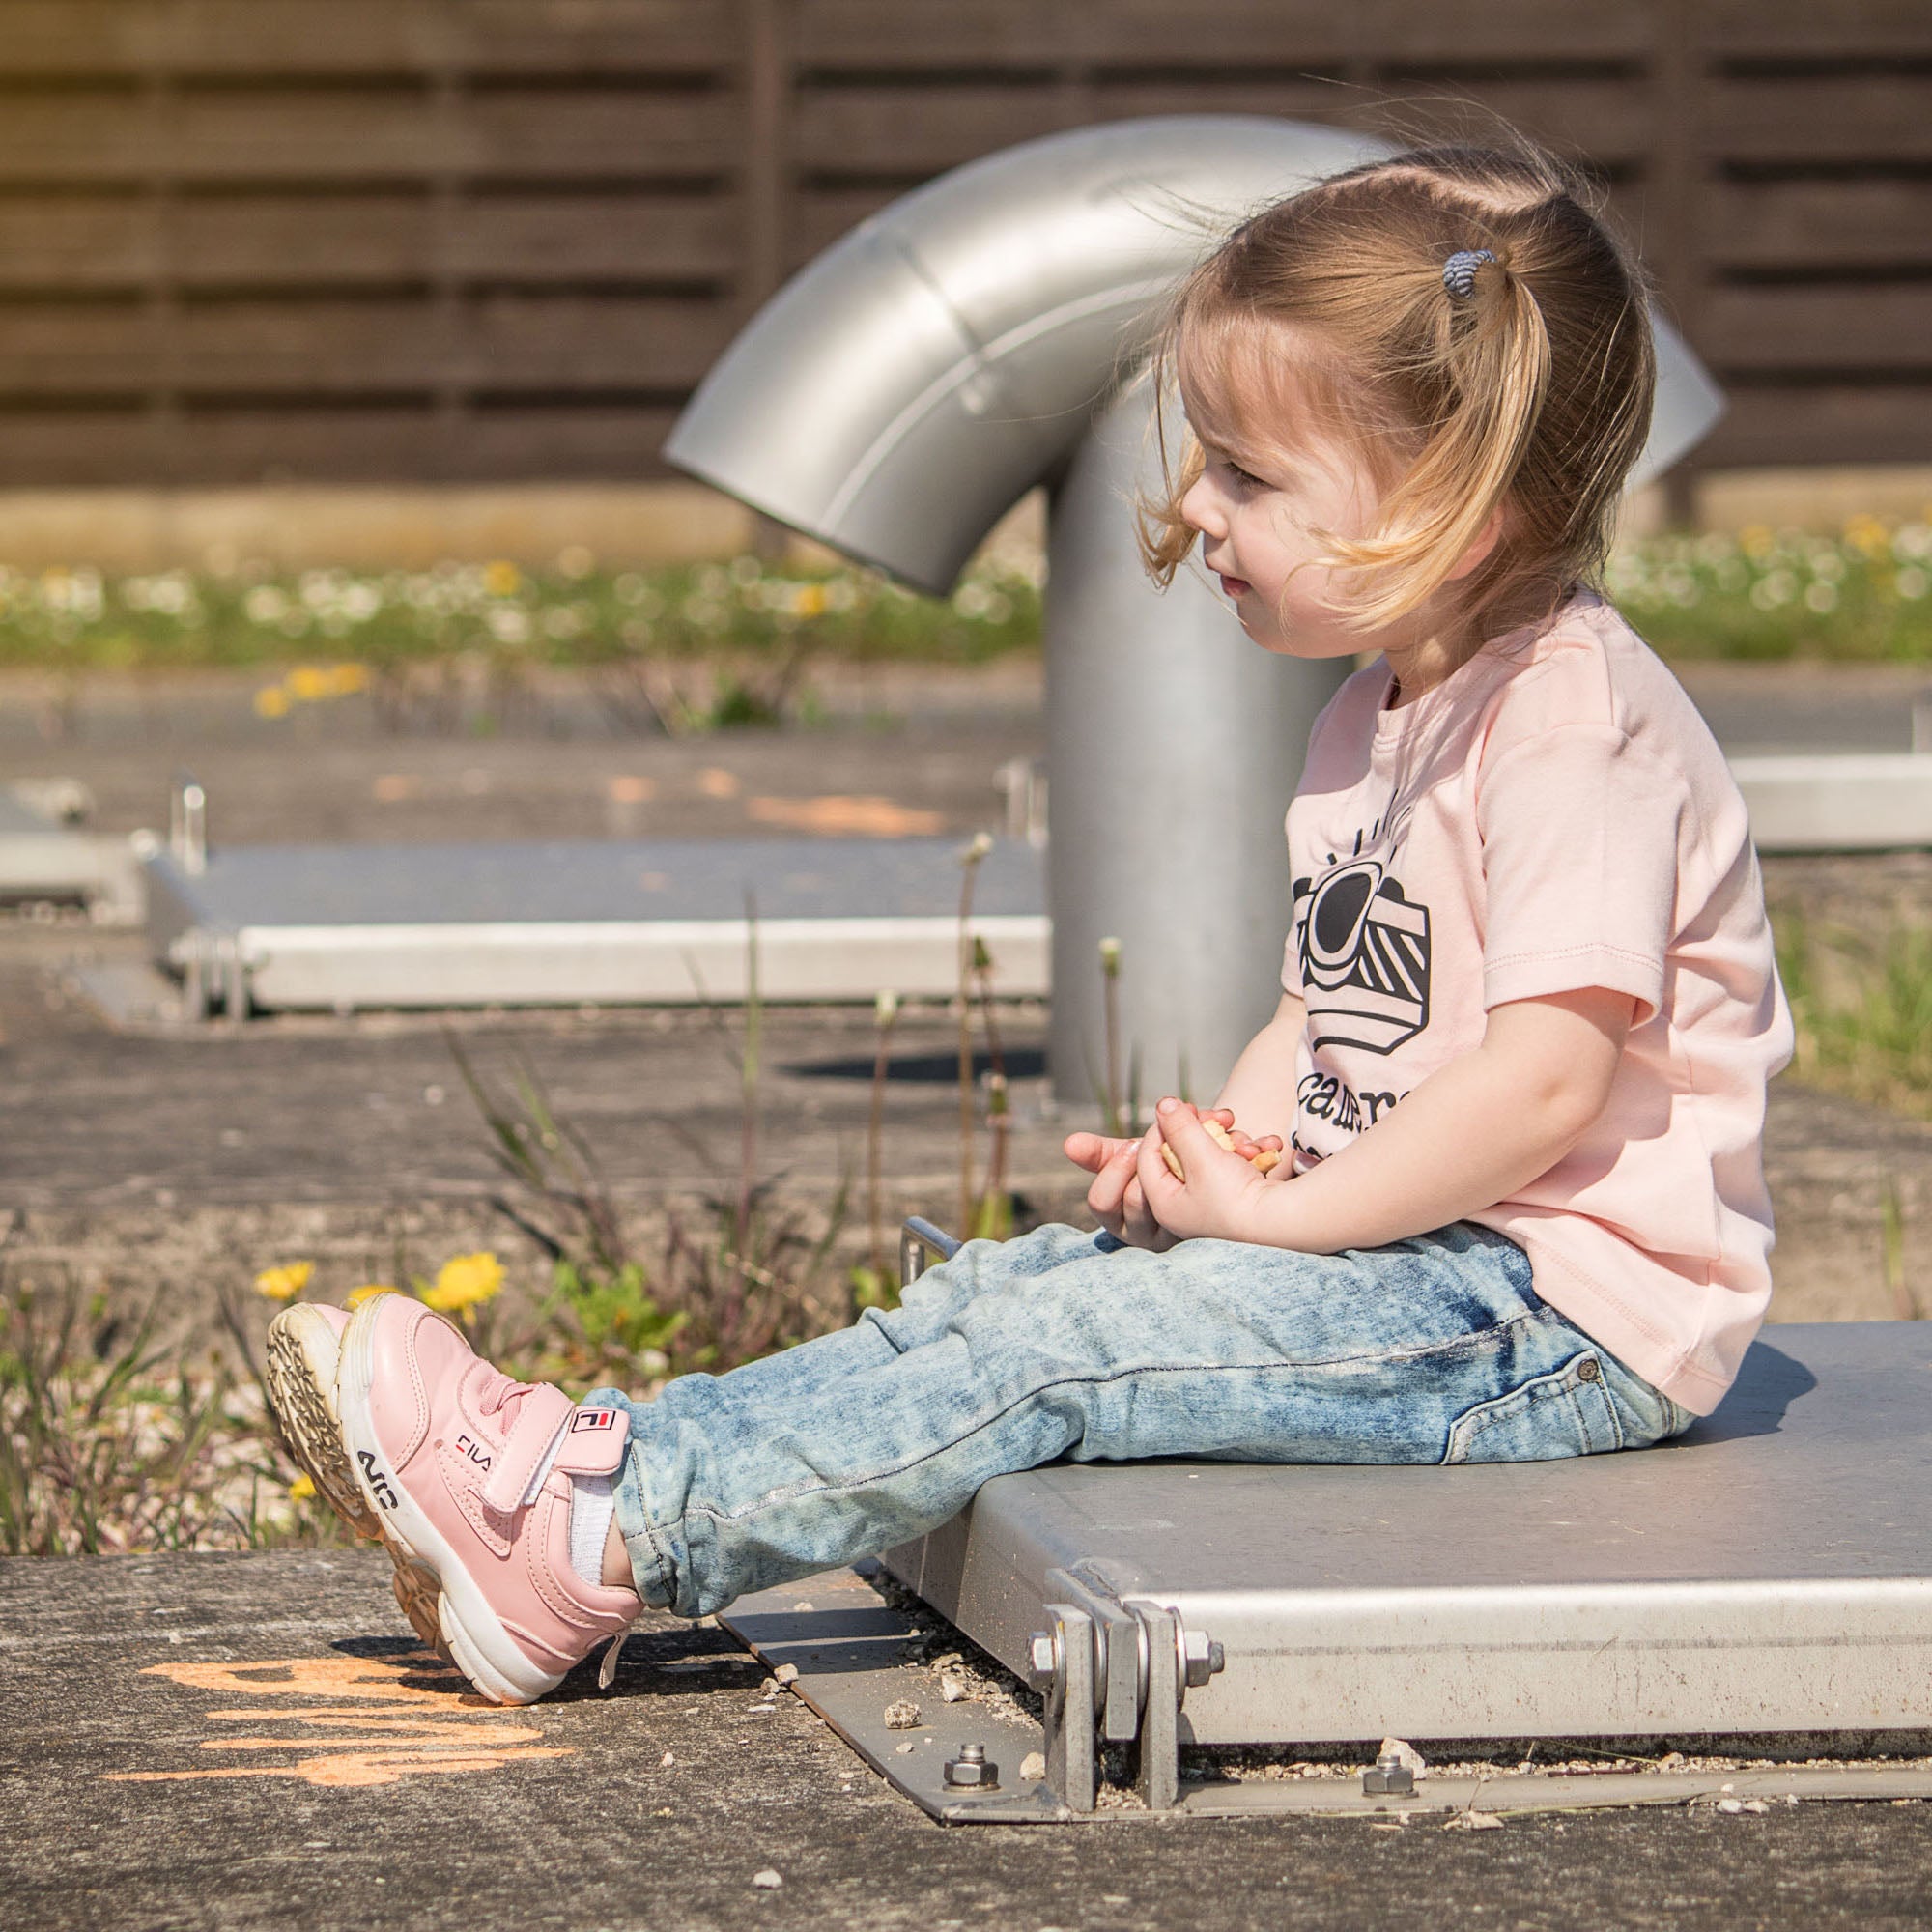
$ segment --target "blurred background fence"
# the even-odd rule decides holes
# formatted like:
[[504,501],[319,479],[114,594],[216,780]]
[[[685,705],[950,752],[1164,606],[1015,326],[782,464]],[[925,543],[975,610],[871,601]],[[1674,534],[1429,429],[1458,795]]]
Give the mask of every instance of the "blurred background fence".
[[1168,112],[1254,112],[1387,128],[1446,96],[1491,107],[1597,171],[1662,284],[1671,311],[1733,400],[1699,467],[1923,463],[1932,441],[1932,8],[1918,0],[0,0],[0,488],[652,480],[667,475],[656,452],[683,399],[753,309],[788,274],[875,209],[941,171],[1023,139],[1078,125]]

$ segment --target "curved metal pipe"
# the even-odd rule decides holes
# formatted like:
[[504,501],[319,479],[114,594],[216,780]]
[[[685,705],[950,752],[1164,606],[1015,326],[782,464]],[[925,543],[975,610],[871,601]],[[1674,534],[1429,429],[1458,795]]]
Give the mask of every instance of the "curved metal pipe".
[[[1075,129],[1023,143],[950,171],[869,217],[799,272],[762,307],[700,383],[664,446],[665,460],[826,545],[935,595],[948,595],[978,543],[1014,501],[1071,458],[1094,414],[1144,351],[1158,298],[1245,213],[1326,175],[1390,151],[1389,144],[1354,133],[1261,116],[1159,116]],[[1668,326],[1659,325],[1660,399],[1639,482],[1665,469],[1708,430],[1722,408],[1718,392]]]
[[[666,460],[822,543],[942,597],[995,522],[1032,486],[1049,485],[1048,758],[1054,821],[1049,855],[1055,984],[1049,1064],[1057,1095],[1080,1104],[1105,1087],[1097,939],[1122,940],[1122,1026],[1153,1093],[1185,1087],[1205,1100],[1270,1009],[1290,908],[1281,825],[1313,720],[1348,667],[1294,663],[1260,653],[1198,573],[1159,595],[1138,567],[1127,510],[1153,399],[1134,377],[1166,293],[1244,213],[1390,147],[1356,133],[1259,117],[1174,115],[1082,128],[1022,144],[953,170],[878,213],[803,270],[763,307],[703,380],[665,444]],[[1657,323],[1660,392],[1638,482],[1662,472],[1704,435],[1722,409],[1718,391],[1668,325]]]

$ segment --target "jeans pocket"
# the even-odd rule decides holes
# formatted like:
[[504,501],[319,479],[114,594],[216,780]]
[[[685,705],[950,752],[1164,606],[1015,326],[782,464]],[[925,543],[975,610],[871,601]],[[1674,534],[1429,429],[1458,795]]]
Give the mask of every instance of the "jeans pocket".
[[1616,1406],[1605,1385],[1605,1366],[1597,1352],[1585,1349],[1557,1368],[1535,1377],[1506,1394],[1476,1405],[1458,1417],[1450,1429],[1443,1463],[1521,1462],[1560,1459],[1621,1449],[1625,1438]]

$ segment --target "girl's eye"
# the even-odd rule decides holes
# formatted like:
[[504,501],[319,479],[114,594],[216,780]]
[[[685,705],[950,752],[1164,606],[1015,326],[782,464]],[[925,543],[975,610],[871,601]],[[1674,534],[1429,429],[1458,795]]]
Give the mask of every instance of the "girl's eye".
[[1229,474],[1238,486],[1245,488],[1262,487],[1262,480],[1246,470],[1230,459],[1223,458],[1223,464]]

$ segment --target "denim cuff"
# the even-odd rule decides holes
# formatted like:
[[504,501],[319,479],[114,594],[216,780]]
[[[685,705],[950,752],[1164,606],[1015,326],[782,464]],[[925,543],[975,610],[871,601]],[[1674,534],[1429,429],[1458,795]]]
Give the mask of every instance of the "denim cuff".
[[668,1609],[675,1600],[674,1570],[668,1546],[652,1522],[639,1456],[638,1404],[615,1387],[603,1387],[589,1391],[583,1399],[586,1405],[621,1407],[629,1416],[629,1441],[613,1486],[614,1518],[630,1562],[638,1594],[647,1605]]

